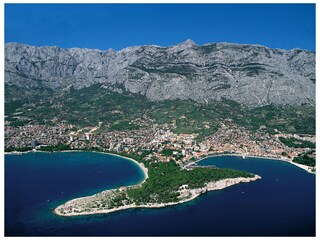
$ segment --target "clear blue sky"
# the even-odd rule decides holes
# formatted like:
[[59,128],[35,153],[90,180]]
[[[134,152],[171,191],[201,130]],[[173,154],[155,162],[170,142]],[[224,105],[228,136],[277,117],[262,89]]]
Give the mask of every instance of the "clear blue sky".
[[5,4],[5,42],[16,42],[39,46],[44,45],[54,45],[62,47],[78,47],[95,48],[105,50],[111,48],[118,50],[129,46],[153,44],[163,46],[175,45],[187,39],[191,39],[200,45],[211,42],[225,42],[259,44],[274,48],[290,49],[299,48],[315,51],[315,4],[121,4]]

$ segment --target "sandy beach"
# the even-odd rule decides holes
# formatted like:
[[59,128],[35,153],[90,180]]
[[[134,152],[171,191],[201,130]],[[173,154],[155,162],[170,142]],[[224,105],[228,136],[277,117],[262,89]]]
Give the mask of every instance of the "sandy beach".
[[[133,162],[139,166],[142,170],[144,174],[144,179],[140,184],[144,182],[148,177],[148,169],[143,165],[145,164],[140,163],[137,161],[131,158],[120,155],[114,154],[112,153],[100,152],[93,151],[91,152],[104,154],[109,155],[111,155],[129,160]],[[48,153],[47,151],[35,150],[28,150],[30,151],[20,152],[15,151],[11,152],[5,152],[5,154],[11,155],[18,155],[30,153]],[[84,150],[78,150],[74,149],[76,150],[68,150],[58,151],[61,152],[88,152]]]
[[209,155],[191,162],[185,165],[184,168],[195,163],[206,159],[211,157],[228,156],[234,156],[241,157],[245,156],[244,160],[252,158],[257,158],[265,160],[274,160],[283,161],[294,165],[310,173],[314,174],[317,172],[313,172],[311,167],[293,162],[291,159],[287,158],[282,158],[267,156],[257,156],[253,155],[232,153],[227,153],[229,154],[221,154]]
[[133,162],[139,166],[142,170],[144,172],[144,176],[145,176],[143,181],[138,184],[142,184],[148,177],[148,170],[144,165],[143,163],[139,163],[139,162],[131,158],[115,154],[111,153],[97,152],[95,153],[100,153],[104,154],[111,155],[118,157],[124,158]]
[[[211,157],[226,156],[236,156],[241,157],[245,156],[245,159],[250,158],[257,158],[266,160],[270,159],[273,160],[277,160],[287,162],[296,166],[310,173],[314,174],[317,172],[313,172],[311,167],[293,162],[291,159],[268,156],[258,156],[246,154],[229,153],[227,154],[219,154],[209,155],[196,160],[184,165],[184,168],[190,165],[195,163],[206,159]],[[98,153],[107,154],[127,159],[128,160],[133,161],[134,163],[139,165],[143,171],[145,176],[145,179],[141,182],[144,182],[148,177],[148,169],[142,164],[141,164],[137,161],[131,158],[111,153],[100,152],[96,152],[94,151],[92,152]],[[11,152],[6,152],[4,153],[9,155],[12,154],[18,155],[25,154],[30,152],[37,153],[35,152],[43,153],[47,153],[46,151],[34,150],[29,150],[31,151],[19,152],[15,151]],[[59,151],[62,152],[87,152],[84,150],[65,150],[63,151]]]
[[[226,179],[215,182],[211,182],[207,183],[206,187],[201,189],[193,189],[190,191],[191,195],[189,198],[183,199],[177,202],[173,202],[157,204],[152,204],[140,205],[130,204],[123,206],[111,209],[107,209],[99,210],[93,209],[89,212],[77,212],[67,213],[61,214],[59,209],[63,208],[70,207],[75,203],[80,201],[87,202],[106,192],[116,190],[114,189],[106,190],[91,196],[88,196],[74,199],[67,202],[66,203],[55,208],[54,213],[60,216],[73,216],[95,214],[105,214],[117,211],[133,208],[160,208],[164,207],[178,204],[186,202],[191,201],[196,198],[200,195],[208,191],[219,190],[243,182],[248,182],[257,180],[262,178],[256,174],[253,178],[244,178]],[[244,160],[252,158],[258,158],[267,160],[269,159],[282,161],[290,163],[304,170],[314,174],[316,173],[311,171],[312,168],[307,166],[296,163],[289,159],[285,159],[273,157],[256,156],[250,155],[245,155]],[[137,187],[144,183],[148,177],[148,169],[141,163],[131,158],[111,153],[99,152],[95,152],[119,157],[124,158],[133,162],[140,167],[144,174],[144,179],[139,183],[128,187]],[[206,159],[210,157],[225,156],[234,156],[243,157],[243,154],[220,154],[208,156],[189,163],[182,168],[186,168],[187,166]],[[83,152],[83,150],[66,150],[60,152]],[[22,154],[27,152],[9,152],[5,154]],[[39,153],[44,151],[27,151],[30,152],[37,152]]]

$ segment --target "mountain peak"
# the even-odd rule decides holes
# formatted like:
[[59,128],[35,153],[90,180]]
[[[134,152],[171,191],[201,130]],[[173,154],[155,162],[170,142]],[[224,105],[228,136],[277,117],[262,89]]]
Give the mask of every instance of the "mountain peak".
[[196,46],[196,43],[190,39],[187,39],[187,40],[181,43],[176,45],[177,46],[185,46],[189,47]]

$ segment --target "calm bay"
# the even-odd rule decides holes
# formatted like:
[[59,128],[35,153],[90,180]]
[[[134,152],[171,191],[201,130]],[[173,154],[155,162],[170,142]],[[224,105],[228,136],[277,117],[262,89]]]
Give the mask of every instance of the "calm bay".
[[133,162],[123,158],[106,154],[86,152],[67,152],[63,153],[30,153],[19,155],[5,155],[5,236],[12,236],[315,236],[315,176],[290,164],[281,161],[252,158],[244,158],[231,156],[212,157],[197,163],[201,165],[213,165],[243,170],[260,175],[262,180],[250,183],[241,184],[218,191],[210,192],[201,196],[195,200],[184,204],[158,209],[134,209],[108,214],[72,217],[64,217],[56,216],[51,210],[58,205],[73,198],[90,195],[106,189],[136,184],[142,181],[144,177],[143,171]]

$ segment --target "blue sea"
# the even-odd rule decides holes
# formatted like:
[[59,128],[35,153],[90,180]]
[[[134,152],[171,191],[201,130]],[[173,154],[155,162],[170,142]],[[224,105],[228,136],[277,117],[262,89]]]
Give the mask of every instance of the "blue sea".
[[273,160],[234,157],[226,156],[209,158],[198,163],[202,165],[213,165],[243,170],[260,175],[262,180],[236,185],[222,190],[209,192],[190,202],[174,206],[157,209],[133,209],[107,214],[71,217],[56,216],[52,209],[66,201],[78,197],[89,195],[107,189],[139,183],[144,177],[142,170],[133,162],[120,157],[98,153],[84,152],[67,152],[65,153],[29,153],[21,155],[5,155],[5,236],[12,236],[315,236],[315,176],[289,163]]

